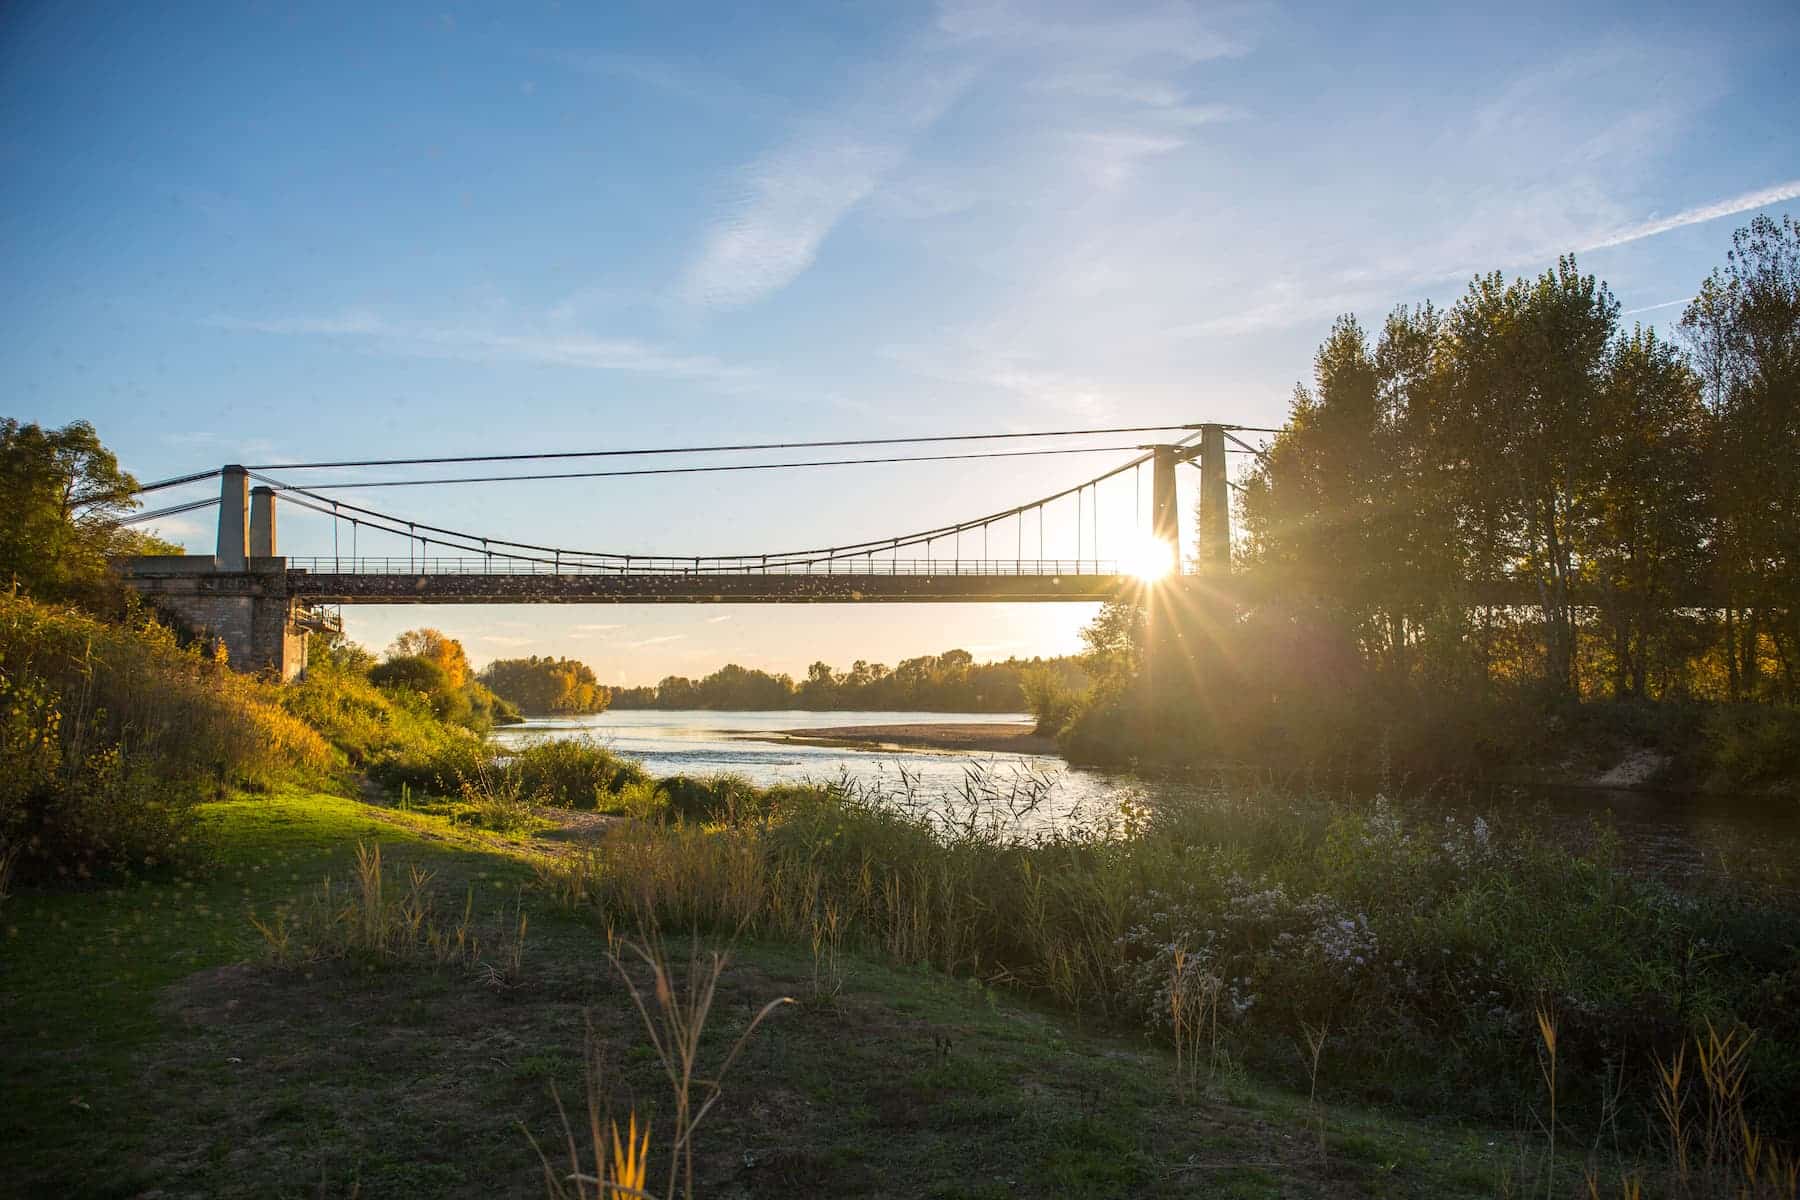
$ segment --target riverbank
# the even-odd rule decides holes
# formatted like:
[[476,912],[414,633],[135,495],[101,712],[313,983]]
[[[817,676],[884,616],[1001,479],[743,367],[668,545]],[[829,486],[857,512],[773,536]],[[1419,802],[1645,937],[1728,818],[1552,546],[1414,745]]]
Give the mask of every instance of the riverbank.
[[[567,910],[534,885],[544,846],[493,837],[440,818],[315,792],[284,791],[201,806],[217,855],[211,870],[115,881],[101,888],[28,891],[7,901],[0,1050],[9,1102],[0,1116],[0,1137],[14,1149],[0,1195],[356,1195],[360,1197],[543,1195],[545,1171],[528,1137],[547,1149],[559,1177],[568,1167],[554,1085],[585,1143],[584,1029],[592,1022],[612,1116],[650,1122],[651,1185],[661,1191],[673,1119],[667,1086],[590,913]],[[769,999],[793,996],[751,1035],[696,1143],[697,1195],[1192,1195],[1199,1180],[1222,1195],[1468,1197],[1485,1196],[1512,1149],[1503,1132],[1456,1130],[1306,1097],[1225,1072],[1178,1097],[1172,1055],[977,984],[840,950],[820,961],[803,948],[767,940],[736,945],[707,1025],[728,1046]],[[283,967],[251,923],[302,909],[326,876],[352,889],[358,847],[380,843],[391,885],[425,871],[442,919],[468,904],[490,962],[521,915],[528,924],[517,966],[497,978],[465,966],[329,955]],[[677,937],[665,947],[680,971],[689,945]]]
[[1038,734],[1030,722],[997,722],[976,724],[911,723],[868,726],[829,726],[776,733],[748,735],[751,739],[870,750],[898,750],[921,749],[1008,755],[1058,755],[1055,739]]

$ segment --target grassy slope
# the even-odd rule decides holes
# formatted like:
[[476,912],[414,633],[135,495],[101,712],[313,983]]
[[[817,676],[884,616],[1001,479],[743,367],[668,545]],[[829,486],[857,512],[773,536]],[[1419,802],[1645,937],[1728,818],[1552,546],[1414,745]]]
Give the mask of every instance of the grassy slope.
[[[390,861],[426,864],[453,899],[474,886],[477,914],[497,915],[531,878],[525,845],[336,797],[292,792],[207,806],[220,840],[220,866],[201,878],[154,880],[103,891],[15,896],[0,913],[0,1061],[6,1062],[0,1140],[8,1149],[0,1192],[21,1195],[248,1195],[541,1195],[539,1168],[518,1121],[548,1146],[561,1144],[549,1081],[579,1105],[584,1011],[603,1038],[614,1099],[651,1115],[660,1175],[667,1093],[623,990],[605,966],[600,932],[525,895],[531,925],[522,984],[499,992],[456,970],[324,967],[302,972],[263,967],[247,914],[295,897],[328,873],[345,877],[357,839],[381,839]],[[1035,1011],[969,984],[846,958],[843,993],[779,1010],[756,1034],[699,1137],[702,1195],[1003,1195],[1442,1196],[1491,1194],[1500,1163],[1491,1140],[1332,1108],[1323,1154],[1300,1099],[1233,1082],[1195,1105],[1173,1099],[1169,1057]],[[711,1026],[715,1057],[765,999],[812,994],[813,960],[789,947],[739,946]]]

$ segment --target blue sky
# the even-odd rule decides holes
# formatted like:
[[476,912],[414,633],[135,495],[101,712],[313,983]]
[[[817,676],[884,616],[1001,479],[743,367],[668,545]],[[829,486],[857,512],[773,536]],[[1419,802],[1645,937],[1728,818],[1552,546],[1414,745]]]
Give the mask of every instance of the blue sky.
[[[1609,280],[1631,319],[1667,324],[1751,214],[1800,209],[1800,13],[1790,5],[1413,6],[945,3],[695,7],[675,16],[663,5],[10,5],[0,21],[0,411],[44,422],[86,419],[147,479],[218,464],[797,437],[878,436],[1215,419],[1277,423],[1334,314],[1456,296],[1474,270],[1537,271],[1565,250]],[[370,492],[371,506],[498,536],[631,551],[759,550],[883,535],[1000,508],[1094,473],[1105,456],[627,482],[601,480]],[[537,649],[584,656],[606,679],[636,681],[737,661],[799,672],[810,659],[895,658],[963,645],[984,657],[1072,648],[1080,609],[352,609],[351,632],[374,645],[426,619],[464,638],[477,659]],[[329,527],[292,516],[282,533],[290,554],[329,549]],[[204,522],[175,520],[164,531],[208,551]]]

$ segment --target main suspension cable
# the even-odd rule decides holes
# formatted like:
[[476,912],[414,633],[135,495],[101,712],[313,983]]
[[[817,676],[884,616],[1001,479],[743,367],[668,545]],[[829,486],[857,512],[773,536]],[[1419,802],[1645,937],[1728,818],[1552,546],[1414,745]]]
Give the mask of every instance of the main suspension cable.
[[504,475],[372,480],[339,480],[307,483],[306,488],[311,491],[505,482],[524,482],[594,478],[608,478],[795,469],[805,468],[1003,458],[1129,451],[1138,446],[1107,446],[1042,448],[1038,449],[882,457],[628,469],[609,471],[537,473]]
[[[1158,425],[1016,432],[776,442],[576,451],[329,461],[255,465],[247,469],[264,471],[385,466],[423,465],[581,458],[664,455],[913,444],[958,441],[977,441],[1085,436],[1126,433],[1147,433],[1171,430],[1194,431],[1202,427],[1198,424],[1177,423]],[[1244,429],[1251,427],[1227,426]]]

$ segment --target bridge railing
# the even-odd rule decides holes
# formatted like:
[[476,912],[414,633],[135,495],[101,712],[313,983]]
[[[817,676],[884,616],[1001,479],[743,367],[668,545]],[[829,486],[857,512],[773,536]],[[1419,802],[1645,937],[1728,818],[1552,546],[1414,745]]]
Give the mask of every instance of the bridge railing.
[[1114,575],[1124,573],[1118,561],[1109,559],[1041,559],[1025,560],[864,557],[801,561],[651,557],[596,560],[569,558],[543,561],[502,556],[414,556],[386,557],[287,557],[287,568],[322,575],[775,575],[1053,576],[1074,575]]

